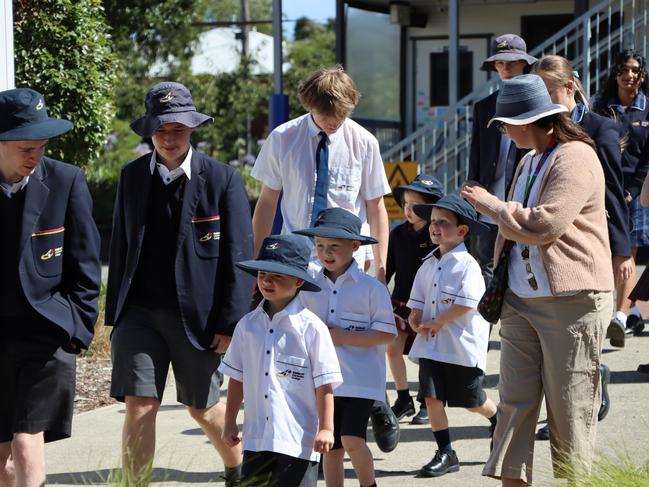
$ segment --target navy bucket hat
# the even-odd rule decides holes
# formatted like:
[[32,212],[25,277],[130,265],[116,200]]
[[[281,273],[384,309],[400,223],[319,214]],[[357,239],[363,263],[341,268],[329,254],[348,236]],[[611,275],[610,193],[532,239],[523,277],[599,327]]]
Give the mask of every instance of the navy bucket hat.
[[73,128],[72,122],[63,119],[49,118],[43,95],[34,90],[27,88],[19,88],[0,92],[0,137],[0,141],[37,140],[46,140],[64,134]]
[[424,174],[420,174],[415,177],[411,183],[407,185],[398,186],[392,191],[395,201],[403,208],[403,194],[407,191],[413,191],[431,197],[435,202],[445,195],[442,183],[434,177]]
[[177,82],[161,82],[152,87],[146,95],[145,104],[145,115],[131,123],[130,127],[141,137],[150,138],[159,127],[168,123],[179,123],[188,127],[194,128],[206,123],[212,122],[213,118],[197,111],[188,88]]
[[433,204],[415,205],[413,209],[415,213],[421,218],[430,221],[433,208],[441,208],[453,212],[458,218],[461,224],[465,224],[469,226],[470,232],[475,233],[480,233],[490,228],[487,225],[479,221],[477,212],[468,202],[455,193],[452,193],[445,196]]
[[492,50],[493,54],[484,61],[480,69],[484,71],[495,71],[494,63],[497,61],[517,61],[521,60],[526,61],[528,65],[534,64],[538,59],[528,54],[525,41],[519,36],[514,34],[504,34],[492,40]]
[[554,114],[569,111],[564,105],[553,103],[545,84],[540,76],[533,74],[525,74],[509,80],[503,80],[497,99],[495,116],[486,124],[489,126],[496,121],[512,125],[525,125]]
[[316,292],[322,290],[315,282],[308,272],[311,251],[305,239],[294,235],[271,235],[263,241],[258,259],[239,262],[235,265],[249,274],[256,276],[258,271],[287,275],[293,277],[304,280],[301,290]]
[[341,207],[323,209],[318,215],[314,227],[295,231],[292,233],[313,237],[318,237],[360,241],[361,245],[375,244],[379,242],[372,237],[361,235],[360,233],[362,225],[360,218]]

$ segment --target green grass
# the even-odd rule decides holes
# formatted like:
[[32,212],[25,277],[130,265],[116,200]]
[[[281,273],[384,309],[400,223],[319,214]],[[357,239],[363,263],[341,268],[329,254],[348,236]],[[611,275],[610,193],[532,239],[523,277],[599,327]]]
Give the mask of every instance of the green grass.
[[[611,456],[601,454],[597,455],[590,470],[579,466],[567,465],[562,468],[562,476],[571,480],[567,483],[572,487],[649,487],[649,461],[638,462],[637,457],[635,461],[627,451]],[[641,452],[642,458],[646,458],[645,451]]]

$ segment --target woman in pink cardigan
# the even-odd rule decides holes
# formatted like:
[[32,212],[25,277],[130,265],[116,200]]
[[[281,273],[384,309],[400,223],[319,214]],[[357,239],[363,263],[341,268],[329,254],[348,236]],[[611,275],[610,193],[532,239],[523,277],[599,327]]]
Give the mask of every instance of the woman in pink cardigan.
[[[480,186],[469,182],[460,193],[481,213],[491,218],[500,227],[494,255],[502,259],[503,249],[510,248],[508,256],[508,286],[501,315],[500,402],[492,452],[482,474],[501,479],[503,486],[531,485],[535,429],[542,400],[546,399],[555,477],[566,476],[565,466],[590,466],[593,456],[600,392],[599,367],[602,343],[613,308],[613,276],[604,203],[605,179],[592,139],[566,116],[567,108],[552,102],[541,78],[535,75],[523,75],[503,83],[498,97],[496,115],[489,123],[497,123],[519,148],[533,149],[519,162],[507,202],[502,201]],[[505,245],[506,240],[512,241],[513,246]]]

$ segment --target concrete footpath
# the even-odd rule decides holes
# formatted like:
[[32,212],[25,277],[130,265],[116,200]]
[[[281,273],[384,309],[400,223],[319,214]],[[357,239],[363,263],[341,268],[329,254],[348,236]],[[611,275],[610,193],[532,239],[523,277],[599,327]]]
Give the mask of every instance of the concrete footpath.
[[[378,485],[406,487],[438,484],[446,487],[491,486],[499,483],[479,475],[489,452],[488,423],[483,417],[457,409],[448,409],[454,447],[461,462],[461,471],[436,479],[415,478],[419,468],[430,460],[435,450],[432,434],[428,426],[412,426],[404,419],[401,424],[401,441],[396,450],[388,454],[382,452],[370,441],[374,457]],[[649,376],[636,373],[637,364],[649,362],[649,329],[642,336],[629,339],[625,349],[614,349],[605,343],[603,360],[612,371],[609,389],[612,406],[608,417],[599,424],[597,447],[599,453],[614,456],[627,454],[637,463],[648,461],[647,439],[649,435]],[[76,415],[74,419],[72,438],[46,445],[48,485],[105,485],[112,469],[120,461],[120,439],[125,407],[119,404]],[[180,405],[175,402],[175,388],[170,380],[158,420],[154,480],[155,485],[219,485],[223,467],[222,463],[202,432]],[[537,442],[535,446],[535,485],[561,485],[552,480],[548,442]],[[493,331],[491,349],[488,356],[487,394],[497,402],[497,374],[499,358],[498,326]],[[358,486],[351,464],[346,461],[346,486]],[[415,364],[407,363],[411,380],[417,377]],[[394,383],[388,382],[390,401],[395,400]],[[417,391],[413,381],[410,390]],[[546,418],[542,410],[540,422]],[[225,401],[225,387],[221,395]],[[324,486],[322,479],[317,485]],[[644,315],[649,316],[649,308]]]

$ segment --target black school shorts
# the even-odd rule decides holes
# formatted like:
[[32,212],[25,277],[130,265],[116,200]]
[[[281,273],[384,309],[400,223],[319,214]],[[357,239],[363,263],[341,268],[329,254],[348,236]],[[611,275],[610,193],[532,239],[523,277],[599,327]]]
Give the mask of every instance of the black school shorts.
[[366,440],[366,435],[369,418],[375,401],[371,399],[348,397],[334,397],[334,443],[331,450],[343,448],[341,436],[352,436],[359,437]]
[[446,406],[453,407],[473,408],[483,405],[487,398],[482,386],[484,378],[484,372],[477,367],[469,367],[422,358],[419,358],[419,372],[420,394],[424,398],[429,397],[442,401]]
[[15,318],[8,319],[2,318],[7,332],[0,340],[0,382],[2,390],[0,394],[0,443],[12,441],[14,433],[35,433],[44,432],[45,443],[67,438],[71,435],[71,425],[73,412],[76,376],[76,355],[61,350],[61,346],[69,339],[67,333],[54,324],[42,319],[35,322],[28,319]]

